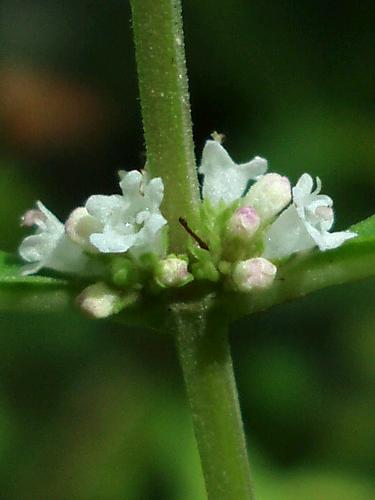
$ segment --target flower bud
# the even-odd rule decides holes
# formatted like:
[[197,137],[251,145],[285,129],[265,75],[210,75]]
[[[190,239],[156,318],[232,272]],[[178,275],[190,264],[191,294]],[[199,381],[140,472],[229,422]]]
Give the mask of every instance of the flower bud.
[[175,256],[170,256],[165,259],[160,260],[157,266],[155,276],[156,280],[161,286],[166,287],[179,287],[185,285],[193,279],[192,275],[188,271],[188,264],[186,260],[179,258]]
[[243,261],[239,261],[235,266],[232,277],[233,277],[233,281],[239,291],[245,292],[249,292],[255,289],[264,289],[271,285],[276,275],[277,269],[271,262],[266,259],[260,257],[258,258],[254,258]]
[[238,238],[242,240],[247,241],[251,239],[254,235],[259,227],[260,223],[260,219],[256,211],[253,207],[245,206],[237,209],[229,220],[227,227],[227,230],[230,237],[234,238]]
[[46,217],[41,210],[37,209],[29,209],[21,218],[21,226],[25,227],[40,226],[45,223],[47,218]]
[[267,221],[275,216],[290,203],[292,198],[290,182],[288,178],[275,173],[270,173],[261,177],[250,189],[245,198],[246,203],[255,208],[262,221]]
[[82,311],[86,313],[89,317],[97,319],[102,319],[118,312],[123,308],[124,303],[118,292],[110,288],[104,282],[99,282],[89,286],[78,296],[76,300]]
[[97,249],[90,243],[90,236],[91,234],[102,230],[102,225],[96,218],[90,215],[85,207],[77,207],[69,216],[65,224],[65,229],[66,233],[70,239],[88,251],[97,253]]

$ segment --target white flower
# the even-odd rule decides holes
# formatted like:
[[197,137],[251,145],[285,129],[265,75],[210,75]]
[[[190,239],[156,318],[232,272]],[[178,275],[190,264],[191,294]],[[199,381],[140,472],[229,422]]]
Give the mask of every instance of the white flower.
[[22,242],[19,248],[19,253],[22,259],[29,263],[23,268],[22,273],[26,275],[36,273],[43,267],[51,269],[56,271],[68,273],[79,273],[84,271],[88,260],[81,248],[74,243],[66,236],[63,224],[39,201],[37,203],[37,210],[30,210],[22,217],[22,224],[28,227],[37,226],[36,234],[26,237]]
[[339,247],[343,242],[356,236],[356,233],[349,231],[329,232],[334,223],[333,202],[329,196],[319,194],[321,189],[321,182],[319,178],[316,179],[317,188],[313,191],[313,178],[306,173],[301,176],[293,190],[293,204],[284,211],[271,226],[265,237],[265,246],[264,257],[274,259],[283,258],[296,252],[310,249],[317,245],[321,251]]
[[214,140],[208,140],[205,145],[203,150],[201,164],[199,168],[199,173],[204,175],[203,190],[203,197],[210,200],[213,205],[217,205],[221,200],[227,204],[229,204],[244,195],[248,186],[249,181],[265,173],[267,169],[267,162],[264,158],[256,157],[247,163],[237,165],[230,157],[228,153],[220,143]]
[[238,290],[244,292],[249,292],[255,289],[264,289],[270,286],[274,281],[277,271],[276,266],[266,259],[261,257],[253,258],[246,260],[237,262],[234,268],[232,277],[235,285]]
[[89,236],[90,243],[102,253],[123,253],[129,251],[136,256],[149,252],[161,254],[163,250],[163,236],[161,230],[167,223],[166,219],[161,215],[159,208],[163,198],[164,186],[161,178],[155,178],[148,181],[145,174],[138,171],[120,172],[120,186],[122,190],[122,195],[94,195],[89,198],[86,203],[87,212],[101,224],[101,229],[94,232]]

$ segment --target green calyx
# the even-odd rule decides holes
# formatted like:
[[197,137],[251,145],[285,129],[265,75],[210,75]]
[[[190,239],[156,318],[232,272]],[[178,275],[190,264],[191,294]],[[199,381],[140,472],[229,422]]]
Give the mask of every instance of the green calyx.
[[213,282],[218,282],[222,276],[225,281],[230,273],[234,263],[251,258],[261,256],[264,248],[263,237],[265,226],[261,225],[252,232],[240,231],[233,231],[231,222],[237,211],[242,208],[244,201],[241,197],[229,206],[222,202],[214,207],[208,200],[204,200],[201,205],[200,220],[197,227],[189,228],[191,237],[188,243],[188,250],[191,262],[191,272],[196,280],[205,280]]

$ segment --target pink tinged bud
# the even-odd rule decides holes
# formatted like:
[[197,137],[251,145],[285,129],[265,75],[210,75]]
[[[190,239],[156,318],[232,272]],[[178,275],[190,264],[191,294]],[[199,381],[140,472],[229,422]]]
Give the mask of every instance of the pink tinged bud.
[[190,281],[191,281],[191,275],[188,271],[188,265],[186,261],[182,259],[175,257],[168,257],[159,262],[156,272],[156,279],[161,286],[168,287],[178,287],[183,285]]
[[65,224],[65,231],[70,239],[88,251],[97,253],[97,249],[90,243],[90,235],[96,232],[100,232],[102,229],[102,224],[94,217],[90,215],[85,207],[78,207],[69,216]]
[[258,258],[254,258],[243,261],[239,261],[235,266],[233,273],[233,282],[238,290],[244,292],[249,292],[256,289],[264,289],[271,285],[274,280],[277,270],[276,266],[266,259],[260,257]]
[[251,239],[254,235],[258,229],[260,224],[260,219],[258,215],[256,210],[252,207],[248,206],[244,206],[244,207],[237,209],[229,220],[227,228],[230,236],[234,237],[238,237],[245,240]]
[[42,212],[41,210],[33,209],[31,209],[26,212],[21,218],[21,226],[27,227],[31,227],[35,225],[40,226],[46,222],[47,218]]
[[256,209],[258,214],[263,221],[266,221],[274,217],[290,203],[292,198],[291,187],[289,179],[276,173],[270,173],[261,177],[250,189],[245,198],[247,202]]
[[123,302],[120,295],[114,290],[110,288],[104,283],[99,282],[89,286],[77,297],[76,300],[82,311],[92,318],[97,319],[103,319],[122,310]]

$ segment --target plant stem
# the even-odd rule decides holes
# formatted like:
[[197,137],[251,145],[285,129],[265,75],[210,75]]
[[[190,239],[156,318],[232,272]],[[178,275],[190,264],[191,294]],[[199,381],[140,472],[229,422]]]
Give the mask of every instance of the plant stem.
[[228,331],[226,322],[219,315],[206,312],[201,305],[180,305],[175,312],[175,336],[189,401],[191,407],[195,434],[197,440],[208,497],[211,500],[248,500],[254,498],[251,485],[250,474],[245,438],[227,335]]
[[197,217],[199,197],[198,183],[195,163],[184,47],[180,0],[131,0],[133,24],[143,121],[147,153],[147,166],[153,176],[162,176],[165,188],[165,195],[162,210],[169,222],[171,244],[173,252],[185,251],[187,234],[178,223],[179,216],[193,224]]
[[[180,216],[193,226],[198,216],[199,194],[194,155],[182,27],[181,0],[131,0],[133,24],[143,121],[147,152],[147,166],[153,176],[162,176],[165,188],[165,197],[162,209],[169,222],[172,251],[185,251],[187,234],[178,223]],[[247,453],[228,342],[225,322],[216,322],[213,315],[205,311],[203,305],[179,303],[172,306],[173,326],[189,399],[193,414],[193,421],[209,498],[225,500],[248,500],[252,498]]]

